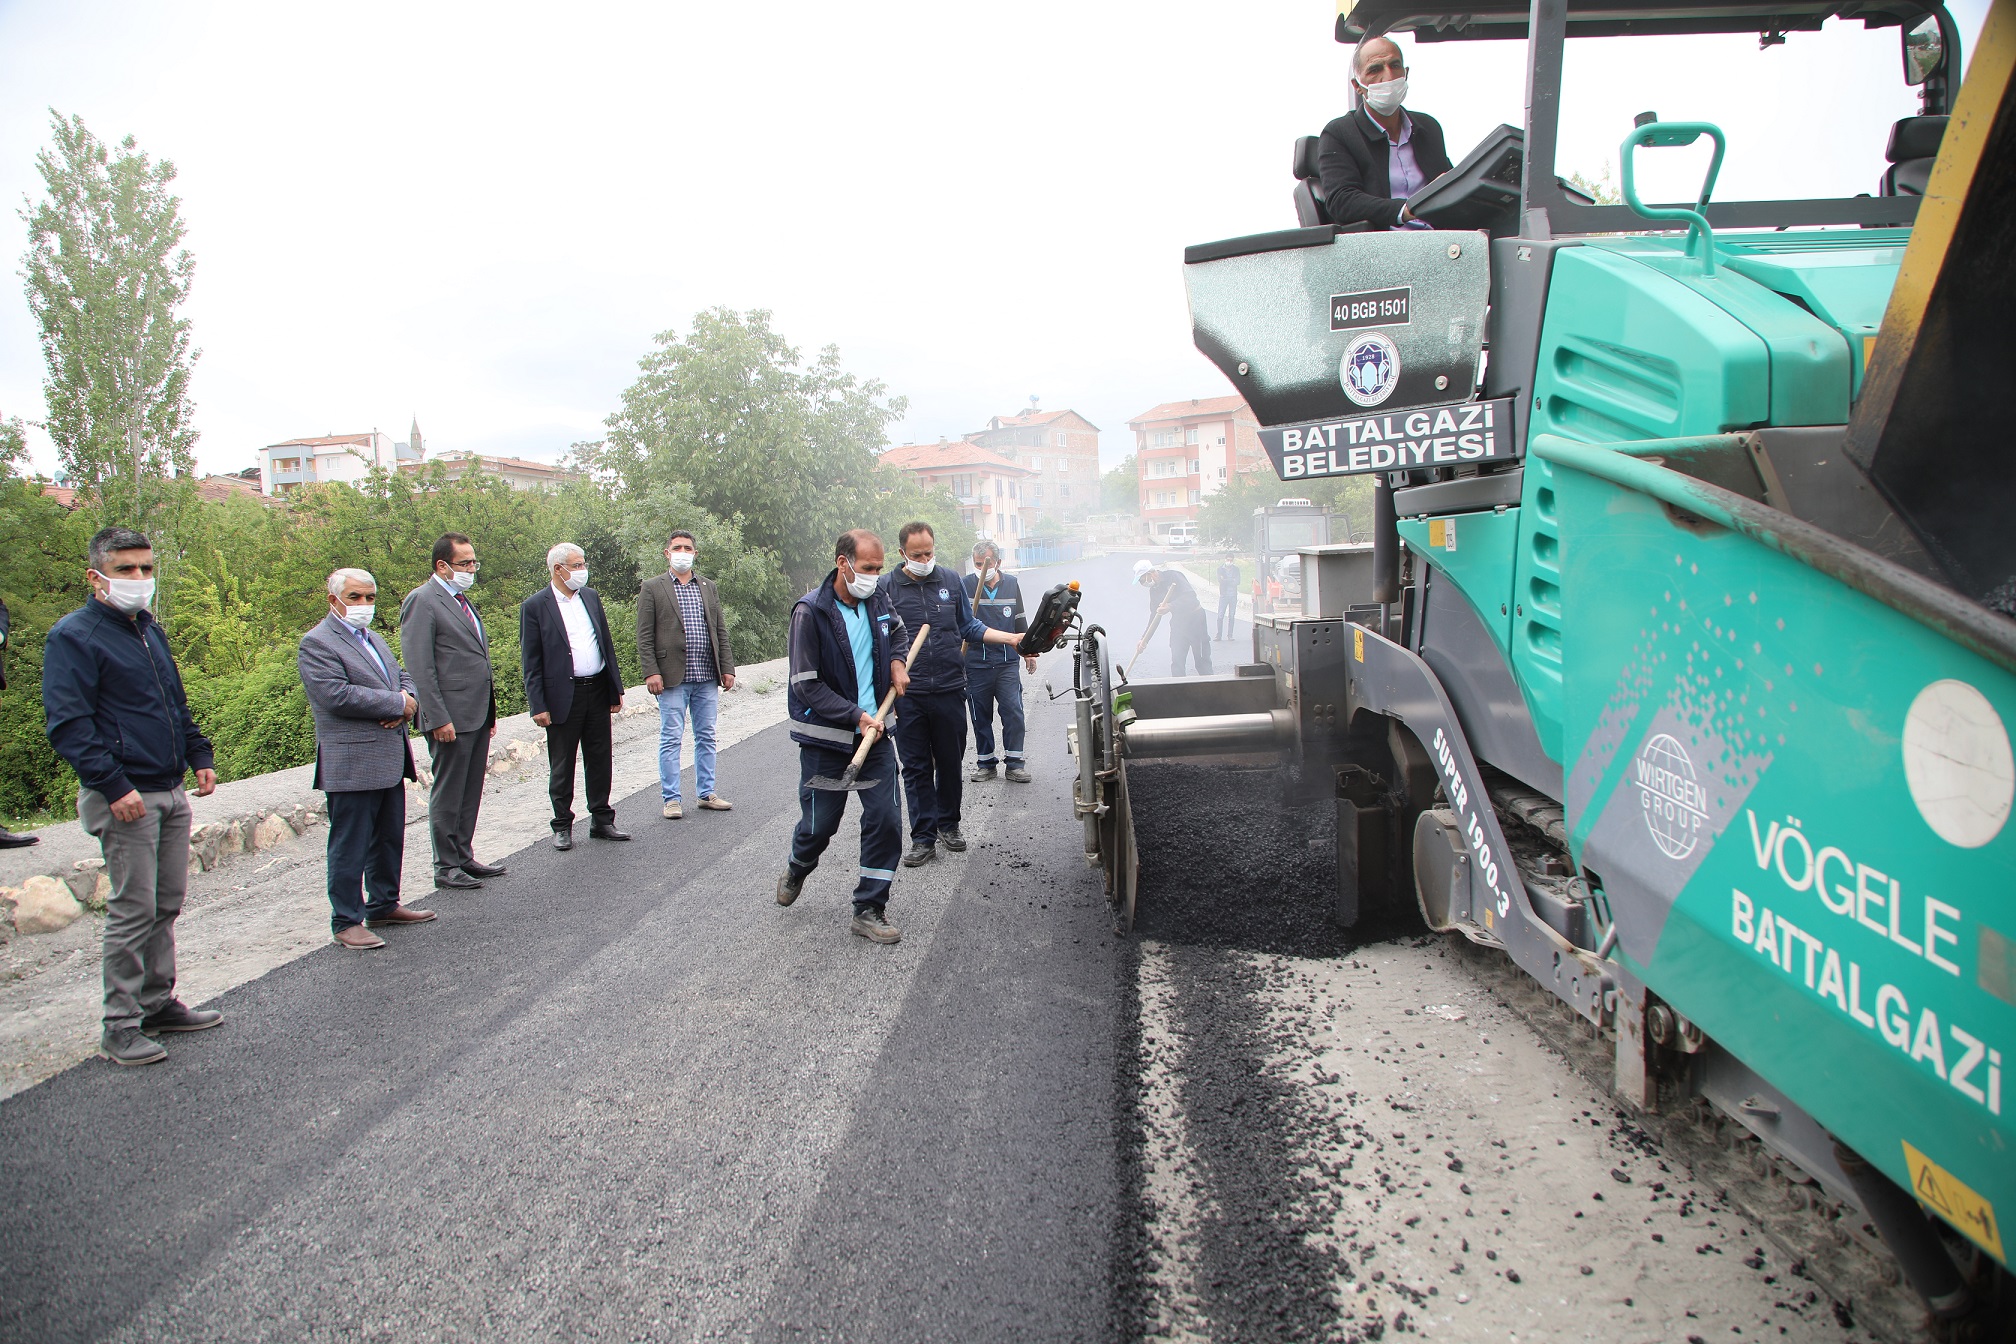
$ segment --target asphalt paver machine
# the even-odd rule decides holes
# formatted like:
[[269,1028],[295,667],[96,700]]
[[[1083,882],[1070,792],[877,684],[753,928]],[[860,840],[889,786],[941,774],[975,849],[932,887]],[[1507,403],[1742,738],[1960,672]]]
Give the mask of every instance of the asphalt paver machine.
[[[1430,231],[1340,230],[1301,192],[1304,227],[1191,247],[1184,266],[1196,343],[1245,395],[1282,483],[1361,473],[1376,481],[1372,545],[1305,551],[1300,609],[1257,616],[1251,660],[1226,676],[1125,684],[1096,629],[1076,641],[1078,809],[1123,919],[1141,899],[1126,767],[1145,758],[1275,754],[1297,786],[1335,800],[1340,922],[1398,909],[1503,954],[1615,1045],[1615,1091],[1634,1107],[1709,1103],[1876,1227],[1943,1330],[1965,1336],[2009,1308],[2005,1218],[2016,1213],[2016,787],[2009,732],[2016,714],[2016,0],[1995,0],[1963,83],[1957,30],[1944,8],[1913,0],[1480,0],[1450,9],[1410,0],[1359,0],[1338,15],[1338,40],[1402,31],[1422,42],[1519,39],[1528,45],[1527,111],[1410,201]],[[1582,36],[1742,33],[1791,42],[1830,19],[1895,30],[1922,109],[1871,150],[1871,194],[1832,200],[1715,201],[1726,137],[1709,121],[1644,118],[1620,128],[1623,204],[1597,205],[1556,178],[1554,160],[1564,44]],[[1714,159],[1693,202],[1647,204],[1636,190],[1635,157],[1707,140]]]

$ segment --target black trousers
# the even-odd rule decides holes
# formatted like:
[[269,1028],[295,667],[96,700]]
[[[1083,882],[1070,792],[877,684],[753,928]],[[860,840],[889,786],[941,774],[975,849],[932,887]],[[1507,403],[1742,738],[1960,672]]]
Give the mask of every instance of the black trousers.
[[588,809],[595,827],[613,825],[615,814],[610,802],[612,779],[612,733],[608,691],[602,678],[575,678],[572,708],[565,721],[555,721],[546,730],[550,764],[549,794],[554,808],[553,828],[556,832],[570,828],[575,820],[573,808],[577,754],[585,774]]
[[1200,605],[1196,610],[1172,613],[1170,636],[1172,659],[1172,677],[1183,677],[1187,654],[1199,675],[1212,674],[1211,641],[1205,615]]
[[968,703],[964,689],[943,692],[907,694],[898,701],[894,735],[901,766],[912,840],[928,844],[945,831],[959,829],[963,784],[962,768],[967,739]]
[[384,789],[327,793],[328,833],[326,872],[334,933],[380,916],[398,905],[406,811],[406,794],[404,781]]

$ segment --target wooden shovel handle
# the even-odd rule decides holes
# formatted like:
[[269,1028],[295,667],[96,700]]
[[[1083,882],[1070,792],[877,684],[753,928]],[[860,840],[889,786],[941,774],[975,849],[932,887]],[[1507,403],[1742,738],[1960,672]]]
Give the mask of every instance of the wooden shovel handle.
[[[914,662],[931,627],[926,623],[920,626],[905,659],[906,669]],[[871,731],[862,734],[862,742],[851,761],[857,768],[864,762],[867,753],[879,733]],[[883,700],[875,717],[879,720],[884,719],[890,711],[896,698],[896,691],[892,684],[891,691]]]

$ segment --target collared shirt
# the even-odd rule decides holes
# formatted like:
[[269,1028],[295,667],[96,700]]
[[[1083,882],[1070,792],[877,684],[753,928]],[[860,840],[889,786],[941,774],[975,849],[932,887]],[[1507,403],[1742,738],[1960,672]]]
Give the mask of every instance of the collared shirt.
[[370,638],[368,630],[354,630],[365,650],[386,680],[396,686],[396,680],[391,675],[382,658],[378,653]]
[[698,578],[681,582],[675,574],[672,586],[680,614],[685,638],[685,683],[707,683],[715,680],[715,665],[703,599]]
[[[1428,179],[1418,164],[1412,142],[1413,123],[1404,109],[1401,113],[1401,129],[1398,137],[1389,140],[1389,189],[1393,198],[1404,201],[1426,185]],[[1417,219],[1393,226],[1395,231],[1408,230],[1427,230],[1430,226],[1424,221]]]
[[481,638],[485,637],[480,619],[475,612],[472,604],[468,602],[463,592],[451,583],[446,581],[437,573],[433,576],[434,580],[455,600],[471,621]]
[[574,677],[593,677],[603,669],[604,661],[591,619],[578,595],[567,592],[556,586],[554,590],[570,644]]
[[851,606],[844,602],[837,602],[847,633],[855,664],[858,691],[857,703],[862,711],[873,716],[879,709],[875,699],[874,652],[874,632],[866,601],[860,601]]

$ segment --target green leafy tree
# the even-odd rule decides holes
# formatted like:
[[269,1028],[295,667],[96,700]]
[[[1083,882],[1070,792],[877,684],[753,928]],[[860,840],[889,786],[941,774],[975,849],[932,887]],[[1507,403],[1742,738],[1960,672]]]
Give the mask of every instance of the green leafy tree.
[[1599,205],[1610,205],[1623,204],[1621,188],[1614,178],[1610,162],[1605,159],[1600,174],[1593,177],[1577,172],[1568,177],[1569,183],[1587,194]]
[[[51,625],[84,602],[89,592],[83,576],[88,538],[97,525],[97,515],[87,508],[71,512],[42,494],[41,483],[15,473],[19,457],[0,452],[0,587],[0,598],[9,608],[11,627],[1,651],[8,686],[0,694],[0,819],[11,822],[73,815],[76,778],[48,744],[41,703],[41,671],[44,641]],[[0,423],[0,448],[7,443],[7,427]]]
[[842,369],[838,349],[828,346],[810,363],[770,325],[770,313],[716,308],[698,314],[685,338],[669,330],[654,337],[655,348],[640,361],[640,376],[623,394],[621,406],[607,421],[608,438],[580,450],[583,461],[630,496],[679,481],[690,485],[694,502],[718,519],[741,516],[744,541],[777,556],[792,588],[807,589],[830,567],[832,541],[842,530],[876,523],[922,496],[906,478],[878,471],[875,454],[887,441],[886,430],[908,407],[877,381],[862,382]]
[[1117,466],[1101,476],[1101,510],[1110,513],[1139,513],[1139,485],[1136,455],[1130,454]]
[[187,389],[194,360],[189,320],[178,311],[188,295],[194,264],[184,242],[179,199],[169,190],[177,172],[170,161],[154,162],[130,136],[110,150],[75,116],[65,118],[51,110],[52,142],[35,159],[48,195],[22,213],[30,234],[23,275],[46,366],[46,428],[74,485],[103,499],[107,517],[145,528],[167,477],[193,472],[196,437]]

